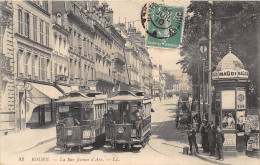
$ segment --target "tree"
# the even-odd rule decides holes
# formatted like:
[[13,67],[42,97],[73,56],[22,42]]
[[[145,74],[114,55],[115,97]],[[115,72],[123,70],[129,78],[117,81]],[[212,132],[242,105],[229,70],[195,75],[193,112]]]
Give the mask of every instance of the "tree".
[[[256,99],[251,103],[255,105],[259,96],[259,74],[255,71],[259,69],[259,64],[257,58],[259,55],[260,40],[256,34],[260,32],[259,28],[260,10],[260,2],[255,1],[245,2],[235,2],[222,1],[218,2],[214,2],[212,6],[212,71],[214,71],[218,63],[228,52],[228,45],[231,44],[232,48],[232,53],[234,54],[243,62],[245,69],[249,71],[250,87],[250,99]],[[194,1],[188,7],[185,22],[183,38],[181,48],[181,55],[184,58],[178,62],[182,65],[183,71],[188,73],[192,78],[193,84],[200,84],[197,79],[198,75],[197,68],[201,60],[199,58],[200,55],[198,41],[202,36],[208,36],[208,27],[209,9],[210,5],[208,2]]]

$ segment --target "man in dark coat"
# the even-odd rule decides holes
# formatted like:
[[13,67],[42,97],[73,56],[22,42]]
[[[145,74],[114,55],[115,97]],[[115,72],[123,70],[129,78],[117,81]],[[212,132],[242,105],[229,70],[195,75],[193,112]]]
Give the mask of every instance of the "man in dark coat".
[[196,149],[196,153],[200,153],[198,151],[198,147],[196,141],[196,132],[193,128],[192,130],[192,127],[190,123],[188,126],[187,136],[188,134],[188,139],[190,147],[190,154],[192,155],[193,154],[192,151],[192,144],[194,143]]
[[215,145],[216,133],[216,129],[213,123],[213,121],[211,121],[210,120],[209,125],[207,129],[208,133],[209,148],[209,152],[210,152],[209,156],[214,156],[215,154]]
[[202,139],[201,140],[203,151],[203,153],[208,153],[209,151],[208,136],[207,128],[207,124],[204,118],[202,125],[201,131],[201,135]]
[[224,135],[222,131],[218,125],[216,135],[216,146],[217,156],[218,156],[217,160],[221,160],[222,161],[224,160],[223,155],[223,149],[222,151],[223,144],[225,140]]

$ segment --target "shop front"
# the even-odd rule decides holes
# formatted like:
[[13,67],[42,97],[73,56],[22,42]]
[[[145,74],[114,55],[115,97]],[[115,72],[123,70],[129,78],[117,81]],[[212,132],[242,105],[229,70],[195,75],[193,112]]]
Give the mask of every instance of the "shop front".
[[45,125],[47,123],[51,123],[55,121],[55,105],[54,101],[63,95],[60,91],[53,86],[49,85],[35,83],[27,82],[25,86],[26,95],[25,113],[26,123],[26,127],[33,127],[41,125]]

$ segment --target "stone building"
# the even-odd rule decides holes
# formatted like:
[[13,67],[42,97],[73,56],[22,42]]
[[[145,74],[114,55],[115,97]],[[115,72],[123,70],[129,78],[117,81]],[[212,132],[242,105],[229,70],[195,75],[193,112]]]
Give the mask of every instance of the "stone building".
[[62,18],[62,22],[64,27],[69,33],[68,44],[69,42],[69,55],[70,59],[69,63],[69,84],[71,84],[73,90],[85,90],[89,82],[95,80],[95,66],[94,45],[94,41],[95,33],[93,23],[92,13],[91,8],[91,4],[88,2],[78,1],[72,2],[74,1],[53,1],[53,13],[60,13]]
[[14,59],[13,36],[13,24],[12,26],[13,17],[12,2],[5,1],[1,1],[0,4],[0,55],[1,63],[0,74],[1,78],[0,83],[0,89],[1,93],[0,98],[0,134],[10,131],[16,130],[16,126],[17,122],[15,119],[17,114],[15,110],[15,93],[14,70]]
[[92,3],[93,21],[95,29],[95,41],[94,39],[95,47],[95,51],[96,59],[95,63],[96,73],[96,90],[104,93],[105,94],[111,95],[114,86],[114,82],[112,70],[112,50],[113,38],[109,30],[109,26],[113,23],[113,12],[110,8],[109,10],[107,3],[103,3],[99,6],[97,2],[93,2],[95,3]]
[[52,74],[52,78],[55,82],[57,88],[58,88],[64,93],[66,93],[71,92],[71,88],[69,82],[69,78],[70,56],[68,51],[69,49],[69,34],[70,34],[68,30],[64,28],[64,24],[63,20],[64,18],[64,14],[57,12],[53,10],[52,15],[52,28],[53,34],[52,32],[53,42],[52,41],[53,49],[52,58],[51,62],[53,63]]
[[126,42],[125,40],[118,32],[115,28],[114,26],[110,26],[110,32],[113,39],[112,46],[112,65],[113,71],[112,71],[114,79],[114,91],[112,92],[117,92],[122,89],[125,89],[127,85],[128,84],[126,71],[124,69],[125,64],[126,64],[124,51],[124,47]]
[[133,91],[138,91],[142,90],[143,91],[149,96],[151,96],[152,88],[152,63],[149,54],[145,48],[144,43],[144,38],[139,31],[137,31],[136,27],[132,26],[131,28],[131,25],[127,28],[125,24],[121,23],[115,25],[116,28],[121,35],[125,38],[126,42],[125,49],[126,63],[125,68],[127,76],[127,78],[130,83],[129,89]]
[[13,20],[14,32],[14,64],[14,77],[16,82],[15,91],[15,105],[17,124],[17,129],[23,129],[27,126],[31,126],[34,124],[41,125],[55,120],[55,113],[53,110],[54,100],[63,94],[53,86],[54,78],[53,80],[52,45],[52,22],[51,18],[52,10],[52,3],[49,1],[13,1],[13,18],[18,18]]

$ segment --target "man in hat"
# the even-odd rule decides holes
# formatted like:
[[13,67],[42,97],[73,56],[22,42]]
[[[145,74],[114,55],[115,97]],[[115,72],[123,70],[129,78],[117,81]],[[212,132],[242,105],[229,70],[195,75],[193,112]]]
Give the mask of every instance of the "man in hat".
[[214,156],[215,154],[215,145],[216,133],[216,129],[212,120],[211,122],[210,120],[209,125],[207,129],[208,136],[209,146],[209,152],[210,152],[209,156]]
[[208,147],[209,143],[208,145],[208,139],[207,124],[207,120],[205,119],[201,120],[204,122],[202,122],[201,135],[202,139],[201,140],[203,151],[203,153],[208,153],[209,151],[209,147],[208,149],[209,145]]
[[191,124],[189,124],[188,127],[187,136],[188,134],[188,139],[190,147],[190,154],[192,155],[193,154],[192,149],[192,144],[194,144],[196,149],[196,153],[200,153],[198,151],[198,147],[196,141],[196,131],[193,129]]
[[72,113],[70,111],[68,114],[68,117],[64,118],[63,120],[59,120],[56,122],[63,123],[64,123],[66,127],[72,127],[70,126],[80,125],[80,123],[77,119],[72,117]]
[[222,151],[223,144],[225,140],[224,135],[222,131],[219,126],[217,126],[216,139],[216,146],[217,156],[218,156],[217,160],[221,160],[222,161],[224,160],[223,155],[223,149]]

